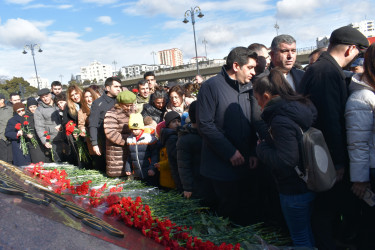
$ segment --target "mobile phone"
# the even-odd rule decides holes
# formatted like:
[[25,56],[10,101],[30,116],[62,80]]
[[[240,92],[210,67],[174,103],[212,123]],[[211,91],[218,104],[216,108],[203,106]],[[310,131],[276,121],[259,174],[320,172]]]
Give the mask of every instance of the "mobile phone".
[[375,194],[368,188],[367,188],[364,195],[363,199],[368,205],[372,207],[375,206]]

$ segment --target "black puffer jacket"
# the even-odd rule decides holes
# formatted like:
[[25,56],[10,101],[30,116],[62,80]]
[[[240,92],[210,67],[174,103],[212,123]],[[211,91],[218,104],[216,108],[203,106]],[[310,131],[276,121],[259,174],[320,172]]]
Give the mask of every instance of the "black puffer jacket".
[[280,193],[285,194],[300,194],[308,191],[305,182],[299,178],[294,168],[301,163],[298,143],[302,135],[300,129],[306,131],[312,124],[316,116],[316,109],[312,104],[306,105],[296,101],[286,101],[280,97],[276,97],[267,104],[262,114],[262,117],[269,127],[270,135],[258,145],[257,152],[259,159],[265,163],[270,169],[276,181]]
[[141,113],[144,119],[146,116],[150,116],[156,123],[163,121],[164,114],[166,111],[165,106],[163,109],[159,109],[154,106],[153,104],[149,103],[143,105],[143,109]]
[[202,147],[202,140],[196,128],[192,128],[191,124],[187,124],[178,132],[177,151],[177,157],[178,169],[183,188],[183,190],[195,193],[199,190],[200,172],[201,151]]

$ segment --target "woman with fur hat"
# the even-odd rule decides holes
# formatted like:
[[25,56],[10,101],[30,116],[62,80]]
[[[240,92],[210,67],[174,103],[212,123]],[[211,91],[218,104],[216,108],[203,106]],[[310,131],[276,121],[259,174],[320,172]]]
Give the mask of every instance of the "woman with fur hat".
[[[21,130],[21,126],[23,126],[25,121],[24,114],[25,116],[25,105],[22,103],[17,103],[13,105],[13,110],[15,113],[13,117],[9,120],[5,132],[5,136],[10,140],[12,144],[13,160],[13,165],[17,166],[21,166],[28,165],[31,163],[30,155],[28,154],[24,155],[22,150],[20,147],[20,137],[26,135],[23,135],[23,131]],[[32,134],[28,134],[27,137],[31,139],[33,136]],[[18,123],[20,125],[18,130],[17,126]]]
[[108,176],[112,177],[125,176],[125,164],[127,161],[129,153],[127,147],[125,147],[126,139],[130,136],[131,132],[128,125],[129,121],[129,117],[131,113],[135,113],[135,109],[136,95],[130,91],[123,91],[118,94],[116,98],[117,102],[114,107],[109,110],[106,114],[104,120],[104,131],[106,138],[106,172]]

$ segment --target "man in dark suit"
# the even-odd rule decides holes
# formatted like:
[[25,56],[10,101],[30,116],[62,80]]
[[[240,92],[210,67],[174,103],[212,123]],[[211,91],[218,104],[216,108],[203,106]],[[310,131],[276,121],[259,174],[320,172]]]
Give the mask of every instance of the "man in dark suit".
[[300,83],[304,73],[305,72],[294,67],[296,60],[297,53],[296,50],[296,40],[292,36],[283,34],[278,36],[277,36],[272,40],[270,56],[271,56],[271,67],[277,67],[283,72],[285,77],[293,89],[298,93],[302,93],[302,89],[303,89],[300,85]]

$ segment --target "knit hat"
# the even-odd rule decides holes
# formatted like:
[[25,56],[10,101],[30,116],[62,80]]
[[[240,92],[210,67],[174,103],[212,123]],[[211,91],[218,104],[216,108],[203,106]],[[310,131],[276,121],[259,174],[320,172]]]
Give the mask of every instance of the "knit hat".
[[336,44],[340,44],[355,45],[361,50],[363,50],[369,47],[369,42],[365,36],[358,30],[350,26],[344,26],[333,31],[330,37],[330,43]]
[[117,98],[116,98],[118,103],[127,104],[134,103],[136,100],[136,95],[130,91],[124,91],[120,92],[117,96]]
[[181,120],[181,116],[175,111],[171,111],[169,112],[165,115],[165,119],[164,117],[166,127],[168,127],[171,121],[177,118]]
[[34,97],[29,97],[27,100],[27,107],[33,106],[34,105],[38,106],[38,103]]
[[144,129],[144,127],[143,118],[141,114],[137,113],[134,114],[132,113],[129,118],[129,128],[132,129]]
[[13,105],[13,111],[16,112],[17,110],[22,108],[25,109],[25,105],[24,104],[20,102],[21,103],[17,103]]

